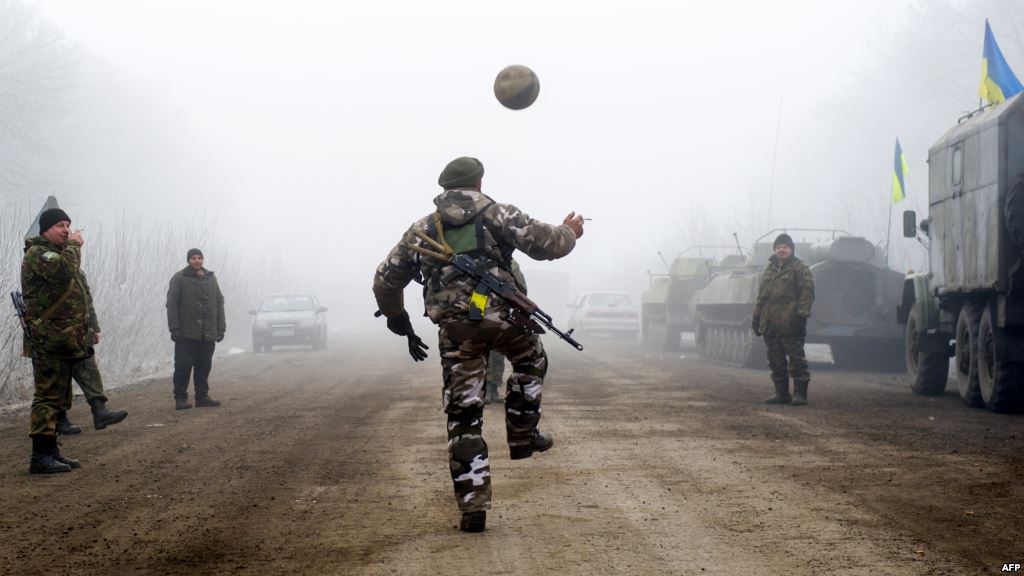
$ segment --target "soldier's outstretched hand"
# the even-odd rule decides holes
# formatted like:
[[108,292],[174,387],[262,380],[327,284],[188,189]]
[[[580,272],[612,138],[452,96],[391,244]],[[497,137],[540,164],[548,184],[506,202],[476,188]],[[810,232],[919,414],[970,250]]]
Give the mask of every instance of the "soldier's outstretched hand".
[[577,239],[582,237],[584,231],[583,228],[583,219],[582,215],[577,215],[574,211],[569,213],[564,219],[563,224],[569,226],[575,234]]
[[76,229],[75,231],[70,233],[68,237],[68,241],[75,241],[80,245],[84,245],[84,241],[80,229]]
[[424,343],[421,338],[414,334],[407,335],[409,352],[413,359],[417,362],[424,360],[428,357],[426,351],[430,347]]

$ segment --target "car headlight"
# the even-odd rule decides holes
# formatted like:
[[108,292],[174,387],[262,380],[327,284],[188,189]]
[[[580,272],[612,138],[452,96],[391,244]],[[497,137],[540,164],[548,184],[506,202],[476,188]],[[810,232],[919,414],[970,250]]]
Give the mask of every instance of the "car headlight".
[[255,322],[254,325],[254,329],[258,331],[264,331],[269,329],[269,326],[267,322]]
[[300,320],[298,326],[303,327],[311,327],[315,325],[315,320],[311,319],[308,319],[304,320]]

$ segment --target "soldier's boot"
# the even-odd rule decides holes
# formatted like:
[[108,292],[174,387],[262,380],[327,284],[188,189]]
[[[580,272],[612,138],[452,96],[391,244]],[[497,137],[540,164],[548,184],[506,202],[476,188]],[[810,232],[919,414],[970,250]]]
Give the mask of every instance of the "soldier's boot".
[[59,450],[59,446],[55,443],[53,447],[53,451],[51,455],[55,460],[68,466],[73,469],[81,468],[81,463],[77,460],[72,458],[66,457],[61,454]]
[[510,447],[510,458],[513,460],[528,458],[535,452],[545,452],[553,446],[553,438],[550,433],[535,431],[533,437],[528,445],[520,446],[516,446]]
[[57,413],[56,429],[56,433],[62,435],[74,435],[79,434],[82,432],[81,428],[73,424],[69,419],[66,411],[61,411]]
[[461,531],[468,532],[482,532],[485,530],[486,520],[486,511],[478,511],[476,512],[464,512],[462,515],[459,527]]
[[192,406],[189,402],[187,397],[183,398],[175,398],[175,410],[183,410],[192,408]]
[[92,411],[95,430],[101,430],[109,425],[116,424],[124,420],[128,415],[127,411],[122,410],[114,411],[109,411],[106,407],[105,400],[97,398],[89,401]]
[[221,402],[213,399],[206,395],[199,396],[197,395],[195,399],[195,407],[216,407],[221,405]]
[[789,384],[788,379],[783,381],[774,381],[775,392],[774,395],[765,400],[765,404],[787,404],[791,403],[792,399],[789,392]]
[[791,404],[795,406],[801,406],[809,404],[807,398],[809,381],[794,381],[794,392]]
[[65,472],[69,472],[72,470],[71,466],[57,460],[52,453],[56,451],[56,439],[54,436],[42,435],[31,435],[32,443],[32,452],[30,462],[30,474],[48,474]]

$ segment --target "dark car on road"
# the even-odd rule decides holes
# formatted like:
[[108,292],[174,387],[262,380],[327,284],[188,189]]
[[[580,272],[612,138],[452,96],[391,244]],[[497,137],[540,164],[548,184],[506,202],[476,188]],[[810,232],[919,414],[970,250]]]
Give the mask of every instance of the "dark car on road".
[[255,316],[252,328],[253,352],[269,352],[274,345],[309,345],[316,350],[323,349],[326,345],[326,336],[327,328],[325,315],[327,308],[320,305],[313,295],[275,295],[265,299],[258,309],[250,310],[250,314]]

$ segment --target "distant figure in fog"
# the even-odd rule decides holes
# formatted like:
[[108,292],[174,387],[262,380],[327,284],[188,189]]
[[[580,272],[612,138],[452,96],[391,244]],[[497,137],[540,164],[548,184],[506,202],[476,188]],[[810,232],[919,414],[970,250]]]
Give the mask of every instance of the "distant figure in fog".
[[79,461],[61,455],[56,440],[60,420],[65,420],[64,432],[70,432],[73,427],[66,417],[72,398],[71,379],[75,377],[83,388],[95,391],[96,395],[89,399],[97,429],[122,421],[128,412],[109,412],[106,408],[102,384],[94,357],[94,347],[101,338],[90,291],[80,266],[84,241],[79,230],[70,231],[71,219],[61,208],[50,208],[41,213],[39,219],[40,235],[26,239],[21,271],[21,288],[25,305],[26,318],[31,330],[31,339],[25,343],[26,353],[31,356],[34,380],[34,393],[31,407],[30,436],[32,443],[30,473],[41,474],[68,472],[81,466]]
[[204,256],[198,248],[192,248],[187,253],[187,266],[173,275],[170,281],[166,303],[169,331],[175,346],[174,358],[173,389],[176,410],[188,409],[192,407],[188,400],[188,386],[191,373],[194,380],[195,407],[215,407],[222,404],[209,396],[209,377],[216,343],[223,340],[226,330],[224,299],[214,273],[204,268]]
[[[504,403],[504,395],[498,390],[504,379],[505,363],[505,357],[497,349],[492,349],[489,354],[487,365],[486,380],[485,404],[499,404]],[[513,258],[511,266],[511,272],[519,289],[525,294],[527,293],[527,285],[523,274],[517,262]]]
[[[815,296],[813,276],[807,265],[794,255],[794,242],[788,234],[782,233],[773,242],[773,253],[761,279],[757,298],[753,310],[752,329],[756,336],[764,336],[771,375],[775,390],[774,395],[765,401],[770,404],[806,405],[810,377],[804,349],[807,322]],[[789,390],[789,378],[793,378],[793,395]]]
[[481,434],[488,355],[493,349],[502,353],[513,364],[505,399],[506,430],[511,459],[525,458],[553,447],[552,435],[539,431],[542,384],[547,368],[547,357],[538,335],[508,323],[509,305],[501,297],[475,294],[476,281],[441,260],[418,253],[410,247],[430,248],[414,231],[419,231],[457,254],[469,254],[489,273],[506,282],[513,282],[512,253],[518,249],[535,259],[558,259],[570,253],[583,231],[583,217],[570,213],[559,226],[536,221],[512,205],[498,203],[480,192],[484,166],[475,158],[460,157],[446,165],[437,182],[445,190],[433,200],[437,210],[414,223],[377,269],[372,285],[380,313],[387,317],[387,327],[394,333],[408,338],[410,353],[416,361],[426,358],[425,346],[415,333],[404,305],[403,290],[414,278],[423,282],[426,314],[438,326],[443,384],[442,398],[447,418],[449,468],[461,517],[460,529],[467,532],[483,532],[491,499],[491,490],[488,448]]

